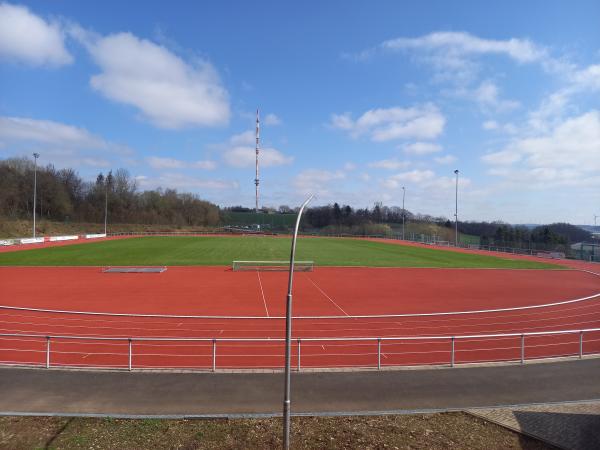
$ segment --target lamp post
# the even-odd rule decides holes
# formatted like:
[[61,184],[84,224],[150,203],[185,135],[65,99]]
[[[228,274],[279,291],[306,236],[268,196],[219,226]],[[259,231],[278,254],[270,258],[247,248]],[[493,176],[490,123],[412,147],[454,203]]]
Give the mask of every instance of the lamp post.
[[284,391],[283,414],[284,422],[283,441],[285,450],[289,450],[290,444],[290,423],[291,401],[290,397],[291,373],[291,345],[292,323],[292,290],[294,269],[295,253],[297,237],[301,216],[306,205],[314,198],[314,193],[303,203],[299,210],[295,226],[294,234],[292,240],[289,271],[288,286],[288,290],[286,300],[286,328],[285,351],[285,380]]
[[402,187],[403,193],[402,212],[402,240],[405,240],[405,195],[406,191],[404,186]]
[[35,240],[36,236],[36,208],[37,186],[37,160],[41,154],[37,153],[33,153],[34,161],[34,183],[33,206],[33,237]]
[[104,231],[105,237],[107,234],[107,225],[108,205],[108,176],[105,180],[105,208],[104,227]]
[[455,200],[455,246],[458,246],[458,187],[459,171],[457,168],[454,172],[456,176]]

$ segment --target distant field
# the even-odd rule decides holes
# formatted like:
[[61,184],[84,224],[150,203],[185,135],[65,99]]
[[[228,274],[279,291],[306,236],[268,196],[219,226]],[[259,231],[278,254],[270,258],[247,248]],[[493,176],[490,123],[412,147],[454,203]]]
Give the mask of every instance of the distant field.
[[[121,265],[230,265],[233,260],[284,260],[289,258],[290,242],[289,238],[253,237],[143,237],[64,246],[14,252],[0,253],[0,266],[20,265],[29,266],[98,266]],[[304,238],[299,240],[297,250],[297,260],[313,260],[318,265],[326,266],[419,267],[503,268],[557,268],[556,265],[533,261],[504,259],[498,257],[392,244],[355,239],[315,238]]]

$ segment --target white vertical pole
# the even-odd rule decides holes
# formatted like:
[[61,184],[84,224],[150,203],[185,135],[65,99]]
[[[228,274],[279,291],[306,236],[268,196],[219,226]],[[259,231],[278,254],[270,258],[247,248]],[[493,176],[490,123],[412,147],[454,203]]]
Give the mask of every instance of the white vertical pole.
[[37,159],[40,157],[39,153],[33,153],[34,159],[34,187],[33,210],[33,238],[36,238],[36,208],[37,186]]
[[405,238],[405,188],[404,186],[402,187],[403,193],[402,212],[402,240],[406,239]]
[[582,331],[580,331],[579,340],[579,358],[582,359],[583,355],[583,336],[584,332]]
[[377,338],[377,367],[379,371],[381,368],[381,338]]
[[525,358],[525,335],[523,334],[521,334],[521,364],[524,364]]
[[458,246],[458,183],[459,171],[457,168],[454,172],[456,175],[456,180],[455,201],[455,246]]
[[128,341],[128,370],[131,371],[132,371],[132,338],[129,338]]
[[47,336],[46,339],[46,368],[48,369],[50,366],[50,336]]
[[297,371],[300,372],[301,368],[301,340],[299,337],[297,340]]
[[292,292],[296,244],[300,220],[304,209],[309,202],[313,199],[314,195],[311,195],[302,205],[298,213],[291,247],[290,262],[288,282],[288,290],[286,300],[286,330],[285,353],[285,372],[284,393],[283,412],[284,426],[283,435],[284,449],[289,450],[290,446],[290,424],[291,401],[290,397],[291,387],[291,345],[292,323]]
[[213,348],[212,359],[212,371],[215,372],[216,370],[216,343],[217,343],[216,339],[213,339],[213,345],[212,350]]
[[451,367],[454,367],[455,363],[455,338],[453,335],[451,338]]

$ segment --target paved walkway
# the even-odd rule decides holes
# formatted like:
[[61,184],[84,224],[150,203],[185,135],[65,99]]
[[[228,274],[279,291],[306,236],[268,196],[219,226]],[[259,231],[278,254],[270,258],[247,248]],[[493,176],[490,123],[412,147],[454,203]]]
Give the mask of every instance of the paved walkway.
[[[561,362],[487,367],[358,372],[327,372],[294,374],[292,380],[292,411],[297,414],[342,414],[459,410],[471,408],[600,399],[600,358]],[[163,373],[70,371],[60,370],[0,368],[0,412],[6,414],[115,415],[136,416],[142,415],[187,417],[192,416],[236,416],[252,414],[263,415],[279,414],[282,406],[283,373]]]
[[515,430],[543,440],[561,448],[576,450],[600,449],[600,401],[554,404],[540,405],[510,409],[495,409],[473,410],[467,411],[473,414]]

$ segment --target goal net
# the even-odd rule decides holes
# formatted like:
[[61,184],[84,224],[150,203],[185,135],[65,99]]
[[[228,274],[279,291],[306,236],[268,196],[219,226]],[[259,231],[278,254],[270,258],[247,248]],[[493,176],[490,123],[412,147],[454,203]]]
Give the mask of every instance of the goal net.
[[[233,261],[232,266],[233,271],[288,271],[290,266],[289,261]],[[313,271],[314,265],[313,261],[295,261],[294,266],[294,271],[305,272]]]

